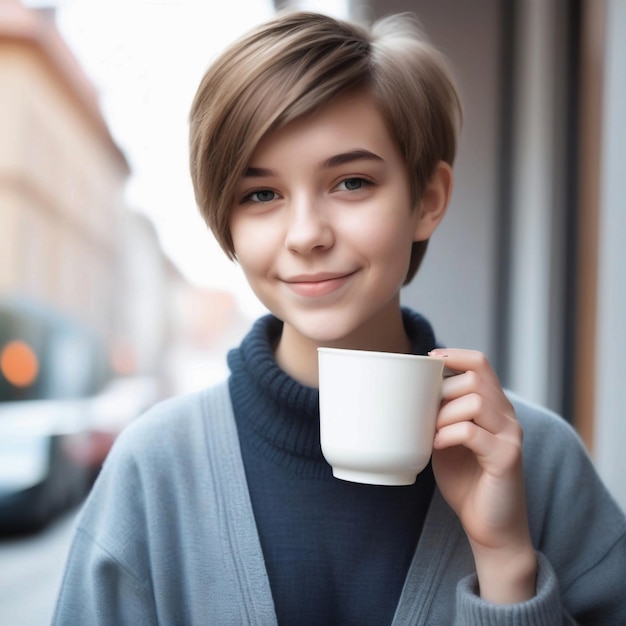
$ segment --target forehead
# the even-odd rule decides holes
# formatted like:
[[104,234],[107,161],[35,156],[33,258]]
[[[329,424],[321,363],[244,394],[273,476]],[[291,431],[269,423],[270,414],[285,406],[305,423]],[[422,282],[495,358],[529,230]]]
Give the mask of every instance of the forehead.
[[380,156],[383,160],[402,161],[400,154],[383,116],[373,97],[366,92],[360,91],[336,98],[313,113],[308,114],[289,122],[285,125],[266,134],[256,147],[250,160],[249,167],[269,167],[271,162],[276,161],[292,160],[295,155],[313,157],[325,160],[336,154],[348,151],[366,150]]

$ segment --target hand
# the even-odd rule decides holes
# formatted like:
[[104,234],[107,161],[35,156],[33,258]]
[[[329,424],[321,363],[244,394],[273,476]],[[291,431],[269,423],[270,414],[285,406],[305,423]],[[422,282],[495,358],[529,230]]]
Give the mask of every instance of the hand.
[[436,481],[442,495],[458,516],[470,542],[476,564],[481,596],[493,602],[506,603],[520,602],[533,596],[535,591],[536,560],[528,527],[522,460],[522,430],[516,418],[514,408],[504,393],[497,377],[485,356],[480,352],[457,349],[432,350],[431,356],[445,358],[446,367],[463,373],[444,379],[433,454],[433,468]]

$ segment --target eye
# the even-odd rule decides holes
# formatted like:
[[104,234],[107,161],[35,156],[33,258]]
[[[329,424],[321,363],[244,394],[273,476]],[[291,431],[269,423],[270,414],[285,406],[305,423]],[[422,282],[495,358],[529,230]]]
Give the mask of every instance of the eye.
[[343,180],[337,185],[337,189],[341,191],[356,191],[362,189],[367,186],[372,184],[371,182],[361,177],[351,177]]
[[253,192],[244,197],[243,202],[264,203],[270,202],[276,199],[278,196],[274,191],[267,189],[261,189]]

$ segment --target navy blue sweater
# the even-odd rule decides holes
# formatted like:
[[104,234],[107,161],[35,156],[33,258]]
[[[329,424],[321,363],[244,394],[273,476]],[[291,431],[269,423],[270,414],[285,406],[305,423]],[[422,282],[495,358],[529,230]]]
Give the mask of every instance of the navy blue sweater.
[[[272,352],[283,328],[280,321],[269,315],[258,320],[238,348],[229,352],[228,361],[231,372],[229,384],[248,484],[279,623],[283,625],[382,625],[391,623],[434,487],[434,481],[430,465],[421,473],[414,485],[398,487],[364,485],[335,479],[321,452],[319,433],[319,390],[301,385],[278,367]],[[425,354],[436,346],[432,328],[422,316],[404,309],[404,321],[416,354]]]

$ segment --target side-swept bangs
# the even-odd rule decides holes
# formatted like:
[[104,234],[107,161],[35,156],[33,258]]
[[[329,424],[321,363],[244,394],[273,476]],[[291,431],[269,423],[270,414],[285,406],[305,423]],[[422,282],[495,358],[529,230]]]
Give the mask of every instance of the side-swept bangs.
[[266,133],[318,108],[339,94],[363,84],[367,80],[369,63],[365,32],[356,38],[348,28],[338,28],[324,16],[306,13],[297,13],[280,17],[257,29],[231,47],[209,69],[202,80],[192,106],[190,117],[190,165],[196,200],[203,216],[228,256],[234,256],[229,220],[237,188],[255,148]]

